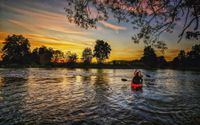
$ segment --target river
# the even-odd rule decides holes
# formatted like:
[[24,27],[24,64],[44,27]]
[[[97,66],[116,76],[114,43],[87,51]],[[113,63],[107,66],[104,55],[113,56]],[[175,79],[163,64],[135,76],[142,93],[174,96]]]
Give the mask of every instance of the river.
[[133,91],[130,86],[130,81],[121,81],[122,77],[131,80],[133,74],[133,70],[127,69],[73,69],[57,68],[53,69],[37,68],[29,68],[27,69],[0,69],[0,125],[43,124],[86,125],[158,125],[200,125],[200,72],[194,71],[161,70],[140,70],[145,74],[150,75],[150,77],[144,77],[144,85],[142,90],[138,91]]

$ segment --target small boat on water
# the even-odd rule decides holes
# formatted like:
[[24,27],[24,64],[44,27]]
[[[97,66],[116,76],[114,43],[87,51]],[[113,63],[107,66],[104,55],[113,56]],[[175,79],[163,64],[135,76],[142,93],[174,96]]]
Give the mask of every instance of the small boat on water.
[[143,74],[142,76],[141,71],[137,71],[137,69],[134,73],[134,76],[131,83],[131,87],[133,90],[137,90],[142,89],[143,85],[143,78],[142,80]]
[[143,85],[142,83],[137,84],[139,83],[131,83],[131,88],[134,90],[138,90],[142,89]]

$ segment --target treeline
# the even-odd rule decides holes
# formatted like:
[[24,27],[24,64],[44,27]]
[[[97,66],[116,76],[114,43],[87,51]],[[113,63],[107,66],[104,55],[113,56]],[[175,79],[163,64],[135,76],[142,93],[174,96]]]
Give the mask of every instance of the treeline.
[[[2,54],[2,63],[5,65],[49,65],[53,63],[55,64],[58,63],[64,63],[68,65],[72,65],[76,63],[78,59],[78,57],[76,53],[71,53],[73,52],[68,51],[65,53],[59,50],[54,50],[53,48],[49,48],[44,46],[38,47],[40,48],[34,48],[31,52],[31,47],[30,43],[28,39],[21,35],[17,35],[13,34],[12,36],[8,36],[3,43]],[[108,60],[111,50],[111,49],[110,45],[106,42],[102,40],[96,40],[96,44],[93,51],[92,50],[91,48],[85,48],[82,53],[81,62],[85,64],[89,64],[92,62],[92,58],[96,58],[96,59],[98,63],[103,63],[107,58]]]
[[144,66],[156,68],[156,67],[163,68],[167,68],[190,69],[200,69],[200,44],[199,44],[192,46],[192,47],[190,51],[186,53],[184,50],[180,50],[180,52],[178,54],[172,61],[168,62],[165,60],[164,56],[160,56],[158,57],[155,52],[153,48],[150,46],[145,47],[143,57],[139,60]]
[[192,46],[192,47],[190,51],[186,53],[184,50],[180,50],[180,51],[177,57],[174,58],[172,62],[171,61],[172,66],[181,68],[182,67],[192,67],[200,69],[200,44],[196,45]]
[[[43,46],[35,48],[31,51],[31,46],[29,40],[21,35],[11,35],[13,36],[8,36],[3,44],[2,53],[2,61],[0,64],[7,66],[17,65],[26,66],[64,66],[81,67],[88,66],[92,68],[98,67],[103,68],[175,68],[186,69],[193,68],[200,69],[200,44],[192,46],[191,51],[186,53],[183,49],[178,54],[172,61],[168,62],[165,60],[164,56],[157,56],[153,47],[149,46],[145,46],[143,56],[139,60],[131,61],[117,60],[104,64],[105,60],[109,58],[111,51],[111,46],[106,42],[102,40],[96,40],[96,43],[93,49],[89,48],[85,48],[82,52],[80,59],[77,54],[69,51],[65,53],[59,50],[54,50],[54,49]],[[92,59],[96,58],[98,64],[92,64]],[[78,58],[80,61],[77,63]]]

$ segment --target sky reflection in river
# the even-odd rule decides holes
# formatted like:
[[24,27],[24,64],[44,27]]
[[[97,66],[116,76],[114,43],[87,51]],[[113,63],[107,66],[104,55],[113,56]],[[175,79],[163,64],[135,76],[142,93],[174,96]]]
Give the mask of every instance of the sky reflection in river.
[[163,124],[200,124],[200,84],[199,72],[187,71],[165,70],[141,70],[145,73],[151,75],[151,78],[145,78],[144,86],[142,91],[132,91],[130,87],[130,82],[122,82],[121,78],[131,79],[133,74],[133,70],[109,69],[43,69],[36,68],[32,69],[0,69],[0,125],[11,124],[70,124],[98,124],[102,125],[109,124]]

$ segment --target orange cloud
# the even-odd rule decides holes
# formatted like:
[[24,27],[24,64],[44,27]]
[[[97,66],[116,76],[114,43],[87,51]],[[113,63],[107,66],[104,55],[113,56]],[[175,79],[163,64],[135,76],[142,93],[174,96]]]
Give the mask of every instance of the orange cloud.
[[109,61],[116,60],[129,60],[129,61],[133,60],[140,59],[143,53],[143,51],[141,50],[135,50],[132,48],[113,48],[113,51],[112,49]]
[[[64,52],[71,51],[71,52],[75,52],[77,53],[79,58],[81,57],[82,51],[84,48],[89,47],[93,48],[94,47],[94,43],[92,44],[86,44],[86,42],[78,42],[80,43],[74,42],[70,42],[60,39],[53,37],[46,36],[42,35],[34,34],[23,34],[23,36],[29,39],[31,45],[31,49],[33,49],[37,47],[44,46],[51,47],[51,48],[60,50]],[[106,61],[117,60],[132,60],[139,59],[142,57],[143,53],[143,48],[137,50],[127,47],[128,48],[123,48],[119,47],[121,48],[113,48],[111,52],[110,58]],[[173,58],[177,56],[180,50],[178,49],[167,49],[164,56],[167,61],[171,61]],[[5,32],[0,32],[0,50],[1,48],[3,44],[2,44],[5,40],[5,39],[8,35],[12,35],[11,33]],[[161,56],[161,54],[159,50],[156,50],[156,54],[159,56]],[[191,50],[190,48],[185,48],[184,50],[187,52]],[[0,54],[1,56],[1,51]]]
[[[79,42],[72,42],[65,40],[53,37],[45,36],[46,35],[30,34],[21,34],[25,37],[28,38],[30,42],[37,41],[35,42],[40,42],[40,45],[46,44],[47,45],[54,45],[56,48],[56,45],[74,46],[79,47],[79,46],[84,47],[86,47],[90,44],[87,44]],[[1,36],[0,34],[0,42],[2,43],[8,35],[16,34],[14,33],[0,32]]]
[[49,20],[53,20],[57,19],[62,18],[65,16],[63,15],[58,13],[50,12],[42,10],[32,8],[28,9],[24,10],[26,9],[21,9],[13,7],[5,6],[4,4],[4,8],[5,8],[14,12],[16,12],[21,15],[30,15],[34,17],[43,18],[45,18]]
[[104,21],[99,22],[102,23],[105,27],[115,30],[127,30],[127,28],[122,26],[115,25]]
[[[23,34],[24,37],[29,39],[31,45],[31,49],[36,48],[34,47],[39,47],[44,45],[45,46],[51,47],[55,49],[59,49],[63,51],[67,51],[76,50],[78,52],[82,51],[84,48],[88,47],[88,44],[83,43],[71,42],[64,40],[52,37],[42,35],[34,34]],[[12,35],[13,33],[4,32],[0,32],[0,42],[1,46],[2,44],[5,40],[5,39],[8,35]]]
[[58,26],[54,26],[54,24],[49,24],[48,26],[48,23],[45,24],[41,22],[40,24],[30,25],[30,23],[18,21],[16,20],[8,20],[8,22],[10,22],[21,27],[22,28],[28,30],[32,32],[38,32],[42,30],[49,30],[61,33],[68,34],[82,35],[86,35],[86,33],[72,30],[66,29],[68,28],[63,28]]
[[[76,27],[75,26],[75,25],[67,23],[66,21],[65,14],[53,12],[32,8],[25,9],[13,7],[8,7],[10,6],[3,5],[3,7],[13,12],[17,13],[17,15],[22,16],[22,18],[15,19],[9,20],[10,23],[19,26],[23,30],[25,29],[31,32],[39,34],[45,34],[49,32],[58,32],[55,34],[59,34],[61,33],[65,34],[80,35],[86,35],[90,32],[83,32],[81,28],[80,29]],[[25,15],[26,18],[24,18]]]
[[[180,49],[168,49],[167,51],[166,49],[165,56],[165,57],[167,61],[171,61],[177,56],[180,51]],[[186,48],[184,49],[186,53],[190,51],[192,49],[188,48]]]

